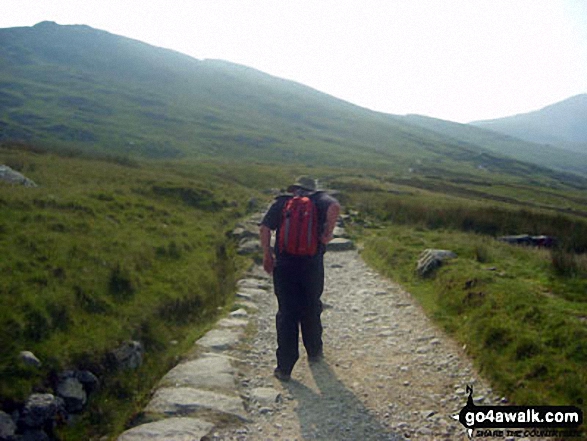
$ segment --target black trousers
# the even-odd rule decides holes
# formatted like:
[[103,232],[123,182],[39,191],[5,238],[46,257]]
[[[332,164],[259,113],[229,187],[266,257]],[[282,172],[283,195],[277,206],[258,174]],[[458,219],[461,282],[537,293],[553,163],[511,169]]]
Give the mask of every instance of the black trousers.
[[315,356],[321,353],[323,345],[322,338],[323,327],[321,323],[322,303],[320,299],[324,286],[324,273],[323,258],[321,254],[311,258],[296,258],[278,259],[273,274],[274,289],[278,302],[278,311],[276,317],[277,343],[278,347],[276,353],[278,366],[284,373],[290,373],[299,357],[298,344],[299,329],[301,328],[302,340],[308,356]]

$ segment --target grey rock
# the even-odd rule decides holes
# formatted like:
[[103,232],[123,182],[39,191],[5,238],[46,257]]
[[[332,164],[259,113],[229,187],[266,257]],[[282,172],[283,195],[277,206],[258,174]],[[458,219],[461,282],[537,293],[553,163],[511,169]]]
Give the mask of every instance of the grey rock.
[[221,327],[225,327],[229,328],[236,327],[245,327],[249,324],[248,320],[237,318],[224,318],[218,321],[218,326]]
[[416,270],[417,274],[421,277],[426,277],[430,275],[436,269],[441,266],[444,261],[458,257],[454,252],[447,250],[427,249],[421,253],[418,260]]
[[179,387],[175,388],[162,388],[156,391],[151,401],[147,406],[145,412],[153,414],[162,414],[170,416],[192,416],[203,410],[210,411],[227,416],[236,418],[242,421],[247,421],[244,406],[240,398],[226,395],[216,392],[200,390],[188,387]]
[[239,309],[230,313],[229,316],[232,318],[243,318],[248,317],[248,314],[246,310],[241,308],[242,309]]
[[118,437],[116,441],[190,441],[199,440],[208,435],[214,427],[212,423],[195,418],[179,417],[165,419],[158,421],[141,425],[133,428],[125,432]]
[[214,329],[210,331],[197,341],[198,345],[211,349],[220,350],[226,350],[238,343],[240,340],[242,333],[241,329],[228,328],[223,329]]
[[118,348],[112,351],[109,355],[109,361],[116,369],[134,370],[141,366],[144,350],[142,344],[136,341],[128,341]]
[[161,381],[160,387],[189,387],[216,390],[220,390],[230,392],[235,390],[234,371],[227,357],[219,356],[205,356],[195,360],[179,364],[165,375]]
[[0,439],[5,440],[3,439],[8,439],[14,435],[16,431],[16,425],[11,416],[4,412],[0,410]]
[[51,394],[31,394],[28,398],[22,411],[21,420],[24,425],[30,428],[39,428],[51,421],[60,413],[64,411],[64,403],[62,399]]
[[265,387],[260,387],[252,390],[250,395],[250,399],[255,402],[263,406],[269,406],[273,405],[279,401],[281,397],[280,392],[273,388]]
[[10,183],[15,184],[22,185],[26,187],[37,187],[37,184],[20,173],[5,165],[0,165],[0,180]]
[[87,370],[81,371],[75,371],[74,376],[80,381],[84,387],[85,391],[89,394],[93,392],[98,389],[100,384],[99,380],[92,372]]
[[247,279],[242,279],[237,282],[237,286],[241,288],[245,288],[260,289],[264,290],[270,288],[271,285],[266,281],[253,278],[245,278]]
[[355,249],[354,243],[350,239],[340,238],[335,238],[328,243],[326,247],[327,251],[346,251]]
[[260,243],[258,239],[243,239],[239,245],[237,252],[237,254],[242,255],[246,255],[261,251]]
[[242,299],[246,301],[250,301],[254,300],[254,296],[252,294],[245,292],[240,291],[236,293],[236,297],[239,299]]
[[49,437],[45,431],[39,429],[35,429],[33,430],[26,430],[23,434],[19,441],[51,441],[50,437]]
[[267,294],[267,291],[264,289],[245,287],[241,287],[238,291],[240,293],[248,294],[254,297],[255,296],[263,296]]
[[336,238],[343,238],[347,236],[345,229],[342,227],[336,226],[333,231],[333,237]]
[[19,358],[25,365],[35,367],[41,367],[42,364],[40,360],[30,351],[21,351],[19,355]]
[[87,395],[81,382],[77,378],[70,376],[60,380],[56,388],[56,394],[64,400],[66,410],[71,413],[76,413],[82,410],[87,401]]

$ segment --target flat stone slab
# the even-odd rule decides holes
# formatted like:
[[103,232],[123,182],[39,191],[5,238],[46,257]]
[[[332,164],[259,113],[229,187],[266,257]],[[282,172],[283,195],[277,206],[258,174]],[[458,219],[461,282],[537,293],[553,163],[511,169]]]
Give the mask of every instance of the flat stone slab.
[[248,317],[248,313],[245,309],[241,308],[230,313],[229,316],[232,318],[244,318]]
[[240,300],[235,303],[235,305],[248,309],[249,309],[252,311],[258,311],[259,309],[259,307],[254,303],[248,300]]
[[253,278],[249,278],[245,279],[242,279],[237,282],[237,285],[242,288],[265,289],[267,289],[271,286],[267,281]]
[[193,416],[199,411],[206,410],[237,418],[243,421],[247,421],[246,412],[242,400],[238,397],[225,395],[220,393],[196,389],[188,387],[174,387],[172,388],[162,388],[157,390],[151,401],[145,409],[146,413],[167,415],[172,416]]
[[343,238],[335,238],[327,244],[327,250],[330,251],[342,251],[353,250],[355,247],[353,241]]
[[239,328],[223,328],[221,329],[212,329],[196,342],[199,345],[210,349],[219,350],[226,350],[237,344],[240,340],[243,331]]
[[223,327],[231,328],[236,327],[245,327],[249,324],[248,320],[241,318],[225,318],[218,321],[218,326]]
[[145,424],[135,427],[121,434],[116,441],[188,441],[199,440],[209,434],[214,427],[214,424],[196,418],[176,417]]
[[263,387],[252,389],[250,396],[251,401],[255,402],[263,406],[269,406],[273,405],[277,403],[281,397],[280,392],[273,388]]
[[202,357],[195,360],[179,364],[165,375],[160,382],[160,387],[187,387],[207,389],[220,390],[231,392],[235,392],[234,370],[230,363],[228,357]]
[[250,295],[254,297],[255,296],[261,295],[262,296],[267,294],[267,290],[266,289],[254,288],[241,287],[238,289],[238,293],[246,294]]

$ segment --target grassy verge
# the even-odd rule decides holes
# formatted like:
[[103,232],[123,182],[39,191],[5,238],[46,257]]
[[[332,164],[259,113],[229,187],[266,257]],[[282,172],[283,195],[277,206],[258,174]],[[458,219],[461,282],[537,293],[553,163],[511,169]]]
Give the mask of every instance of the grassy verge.
[[[587,315],[586,280],[584,275],[567,280],[557,275],[551,265],[549,252],[509,246],[478,235],[444,230],[433,231],[394,225],[366,235],[364,257],[372,265],[384,274],[398,281],[416,297],[429,315],[435,319],[447,332],[466,347],[483,374],[488,377],[500,392],[518,404],[575,404],[584,406],[587,398],[587,375],[584,368],[587,361],[587,331],[585,323]],[[426,248],[450,249],[457,253],[458,258],[447,263],[430,279],[420,279],[414,272],[419,253]]]
[[[51,378],[64,369],[89,369],[101,378],[101,390],[91,397],[89,409],[76,425],[61,429],[62,439],[96,439],[106,434],[119,433],[135,412],[142,408],[152,386],[214,321],[231,307],[236,279],[247,263],[235,254],[235,244],[228,237],[236,222],[246,215],[251,197],[265,198],[261,191],[275,183],[274,171],[267,167],[249,167],[221,163],[122,161],[73,155],[58,156],[41,150],[0,149],[0,162],[21,171],[38,184],[38,188],[26,188],[0,183],[0,300],[4,306],[0,310],[0,404],[3,410],[12,411],[31,391],[51,391]],[[145,364],[136,372],[111,371],[106,355],[125,340],[141,341],[145,348]],[[43,363],[39,370],[19,364],[18,353],[30,349]],[[292,179],[287,172],[280,179]]]

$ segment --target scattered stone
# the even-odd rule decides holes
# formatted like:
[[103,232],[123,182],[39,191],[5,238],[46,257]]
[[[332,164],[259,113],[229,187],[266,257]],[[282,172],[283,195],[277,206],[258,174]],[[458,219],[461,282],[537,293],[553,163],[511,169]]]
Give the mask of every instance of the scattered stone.
[[111,352],[108,357],[108,361],[117,369],[132,370],[139,368],[142,364],[144,349],[141,343],[137,341],[127,341],[120,347]]
[[214,427],[212,423],[195,418],[179,417],[174,417],[138,426],[125,432],[118,437],[116,441],[179,441],[198,440],[202,439],[210,433]]
[[21,351],[19,355],[19,357],[20,361],[24,363],[25,365],[34,367],[39,368],[42,364],[40,360],[30,351]]

